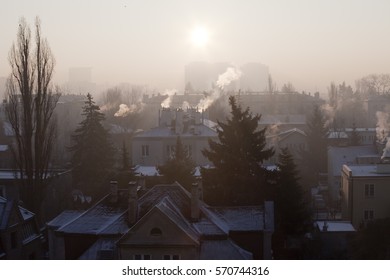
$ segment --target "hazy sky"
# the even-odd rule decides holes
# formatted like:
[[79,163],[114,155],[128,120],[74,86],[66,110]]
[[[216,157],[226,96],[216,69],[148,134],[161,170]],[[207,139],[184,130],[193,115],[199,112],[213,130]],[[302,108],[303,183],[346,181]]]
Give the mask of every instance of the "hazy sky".
[[[56,59],[56,70],[55,81],[60,84],[67,81],[69,67],[92,67],[92,80],[99,84],[128,82],[138,84],[148,84],[161,90],[168,88],[183,89],[184,65],[192,61],[231,62],[240,65],[249,62],[260,62],[269,66],[270,70],[279,87],[289,81],[299,90],[324,92],[332,80],[340,84],[343,80],[353,85],[356,79],[371,73],[390,73],[390,0],[384,0],[328,0],[324,1],[308,0],[283,1],[239,0],[204,1],[164,0],[79,1],[73,0],[2,0],[0,4],[0,77],[9,74],[8,56],[9,50],[16,36],[19,19],[23,15],[32,27],[36,15],[40,16],[43,34],[48,40]],[[209,31],[209,42],[203,47],[195,46],[190,39],[192,30],[199,24]]]

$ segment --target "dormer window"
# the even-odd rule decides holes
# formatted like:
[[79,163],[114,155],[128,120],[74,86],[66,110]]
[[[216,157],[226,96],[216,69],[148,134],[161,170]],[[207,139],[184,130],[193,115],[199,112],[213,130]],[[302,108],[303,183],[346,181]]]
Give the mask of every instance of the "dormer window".
[[162,232],[160,228],[154,228],[150,231],[150,235],[153,236],[161,236],[162,234]]

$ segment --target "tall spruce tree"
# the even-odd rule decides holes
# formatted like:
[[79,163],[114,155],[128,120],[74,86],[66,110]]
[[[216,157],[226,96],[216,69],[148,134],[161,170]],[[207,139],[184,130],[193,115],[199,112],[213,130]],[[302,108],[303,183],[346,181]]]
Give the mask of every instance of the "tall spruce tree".
[[360,145],[360,136],[357,130],[355,122],[353,122],[351,135],[349,140],[349,144],[352,146],[356,146]]
[[213,164],[215,168],[208,170],[202,170],[205,177],[212,178],[215,184],[214,188],[214,192],[218,192],[220,198],[220,203],[232,205],[244,205],[260,203],[265,196],[267,175],[267,171],[262,165],[263,161],[271,157],[275,153],[272,148],[266,148],[266,141],[265,136],[266,128],[258,130],[258,123],[261,117],[257,113],[254,117],[247,107],[244,111],[232,95],[229,99],[229,103],[231,107],[231,117],[224,122],[217,121],[219,126],[217,129],[218,141],[209,140],[209,148],[201,151]]
[[314,106],[312,115],[307,124],[307,143],[308,147],[307,151],[302,151],[302,155],[304,164],[306,168],[306,176],[309,180],[310,184],[314,184],[318,183],[319,175],[321,173],[325,173],[327,169],[327,156],[328,134],[328,129],[326,125],[325,119],[321,111],[320,106]]
[[305,199],[303,190],[299,182],[299,177],[296,165],[294,161],[293,157],[287,148],[283,148],[279,154],[277,168],[278,166],[275,201],[276,225],[276,229],[283,235],[295,235],[304,233],[307,229],[310,222],[310,214],[307,203]]
[[73,178],[75,186],[82,191],[86,195],[90,195],[96,198],[103,194],[104,188],[103,184],[108,178],[109,172],[111,168],[113,160],[113,149],[109,137],[108,131],[103,127],[102,122],[104,119],[104,114],[100,112],[100,108],[94,103],[92,96],[88,93],[83,110],[82,114],[85,118],[79,125],[72,136],[73,144],[70,148],[70,151],[73,152],[72,158]]
[[187,150],[183,144],[179,135],[176,140],[175,150],[172,154],[171,158],[163,165],[157,167],[159,173],[165,177],[168,182],[172,182],[177,181],[182,185],[188,190],[190,191],[191,185],[194,181],[195,168],[195,164],[189,155]]
[[130,165],[130,161],[128,151],[124,140],[123,142],[121,154],[121,158],[120,161],[121,161],[120,165],[115,176],[117,181],[120,188],[125,188],[127,187],[129,182],[135,179],[134,168]]

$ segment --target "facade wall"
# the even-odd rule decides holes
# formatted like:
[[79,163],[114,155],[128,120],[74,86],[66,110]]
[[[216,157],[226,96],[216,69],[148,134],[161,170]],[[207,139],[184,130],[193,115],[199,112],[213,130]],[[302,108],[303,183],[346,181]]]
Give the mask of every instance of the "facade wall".
[[[152,213],[147,214],[126,236],[123,241],[121,241],[119,245],[120,259],[135,259],[135,255],[149,255],[151,259],[163,259],[164,255],[176,255],[180,256],[180,259],[199,259],[198,245],[196,241],[192,239],[177,225],[165,215],[155,209],[154,209]],[[153,230],[157,229],[161,232],[158,234],[153,234]]]
[[[382,176],[378,176],[360,177],[352,176],[352,172],[347,172],[347,167],[343,166],[342,183],[342,188],[343,192],[342,199],[342,213],[343,219],[351,220],[353,226],[357,229],[371,219],[380,219],[390,217],[390,176],[386,175]],[[372,194],[369,188],[372,186],[374,190]]]
[[[170,153],[167,147],[175,147],[176,143],[177,136],[171,136],[173,137],[159,138],[133,138],[132,148],[133,164],[136,165],[148,165],[152,166],[161,165],[165,163],[169,159]],[[191,147],[191,156],[196,165],[204,166],[211,163],[203,155],[201,150],[208,148],[208,137],[203,137],[195,136],[193,137],[181,137],[182,142],[185,147]],[[148,146],[148,155],[143,155],[143,150],[142,146]]]

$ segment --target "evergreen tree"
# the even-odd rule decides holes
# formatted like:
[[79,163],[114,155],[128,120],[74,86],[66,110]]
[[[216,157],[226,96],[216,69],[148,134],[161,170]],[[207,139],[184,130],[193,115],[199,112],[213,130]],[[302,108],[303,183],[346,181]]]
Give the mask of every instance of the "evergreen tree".
[[188,153],[183,144],[179,135],[176,141],[175,149],[170,159],[163,165],[157,167],[159,173],[165,177],[167,181],[171,183],[175,181],[179,182],[183,186],[190,191],[191,185],[194,181],[195,168],[195,164]]
[[218,122],[219,126],[217,130],[218,137],[218,141],[209,140],[209,148],[201,151],[213,164],[215,168],[208,170],[202,170],[202,175],[213,179],[216,184],[214,187],[216,191],[221,198],[221,203],[233,205],[236,204],[248,204],[259,203],[264,199],[267,175],[266,169],[262,166],[262,162],[271,157],[274,153],[272,148],[266,149],[265,133],[266,129],[258,130],[258,123],[261,117],[260,115],[253,116],[248,107],[245,111],[237,103],[235,97],[232,96],[228,99],[231,107],[231,117],[224,122]]
[[88,92],[87,99],[84,105],[82,114],[85,118],[79,125],[72,136],[73,144],[69,149],[73,153],[72,157],[73,179],[76,188],[80,189],[86,195],[97,197],[103,194],[104,188],[103,184],[108,178],[109,173],[113,160],[113,149],[109,139],[108,131],[103,127],[102,122],[104,119],[104,114],[100,112],[100,107],[96,105],[92,97]]
[[319,173],[325,173],[327,169],[327,151],[328,133],[328,129],[326,126],[325,119],[319,107],[320,106],[314,106],[313,113],[307,124],[308,128],[306,132],[307,136],[307,141],[308,147],[307,151],[302,151],[303,161],[306,166],[306,176],[309,180],[312,185],[318,183],[319,176],[318,178]]
[[118,187],[123,189],[128,187],[128,183],[135,180],[134,168],[130,165],[130,161],[129,156],[125,142],[126,141],[123,141],[121,157],[120,162],[121,160],[120,166],[116,172],[114,176],[116,179],[118,183]]
[[353,123],[352,130],[349,143],[352,146],[356,146],[360,145],[360,136],[356,129],[356,126],[354,121]]
[[305,233],[310,222],[310,214],[307,203],[306,203],[303,190],[299,182],[299,178],[297,168],[292,155],[287,148],[283,148],[280,152],[277,166],[278,170],[275,200],[276,224],[276,229],[282,233],[282,235],[295,235]]

